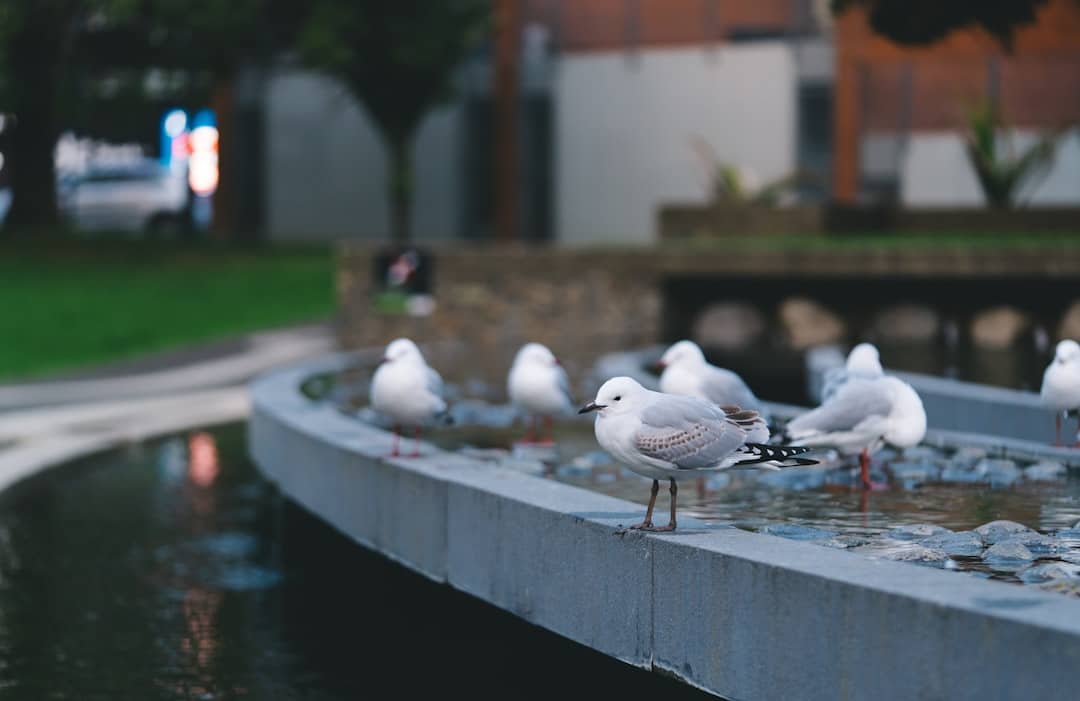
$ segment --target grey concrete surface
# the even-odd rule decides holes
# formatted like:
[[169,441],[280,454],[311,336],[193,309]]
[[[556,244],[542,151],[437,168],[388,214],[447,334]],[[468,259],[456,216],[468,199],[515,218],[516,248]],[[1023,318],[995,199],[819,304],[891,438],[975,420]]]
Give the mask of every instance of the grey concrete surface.
[[265,375],[253,384],[250,452],[261,470],[290,497],[358,542],[423,573],[578,642],[635,665],[667,671],[693,685],[730,699],[1005,699],[1060,698],[1064,689],[1080,688],[1080,601],[1041,591],[903,563],[880,560],[685,519],[677,535],[619,533],[618,526],[641,518],[642,506],[425,447],[423,458],[387,460],[391,436],[298,394],[302,378],[345,362],[341,355]]
[[[914,373],[893,373],[913,386],[923,400],[927,413],[928,425],[936,429],[968,433],[978,433],[1028,441],[1039,442],[1049,445],[1054,441],[1054,414],[1042,405],[1037,393],[953,380]],[[1075,422],[1070,422],[1073,432],[1076,427]],[[1069,431],[1065,430],[1062,437],[1068,437]]]

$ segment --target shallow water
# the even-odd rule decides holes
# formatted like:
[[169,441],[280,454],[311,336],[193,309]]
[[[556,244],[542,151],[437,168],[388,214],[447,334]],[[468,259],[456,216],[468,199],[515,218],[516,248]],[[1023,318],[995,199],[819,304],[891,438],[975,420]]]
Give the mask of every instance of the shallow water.
[[245,459],[243,427],[236,426],[141,444],[59,468],[21,484],[0,497],[0,699],[121,701],[244,699],[315,701],[380,697],[388,687],[400,698],[464,695],[475,698],[554,698],[566,694],[566,679],[580,679],[579,691],[593,684],[627,697],[642,689],[657,697],[706,698],[683,684],[624,665],[426,579],[365,550],[286,500]]
[[[822,465],[778,471],[746,471],[714,473],[701,480],[681,483],[678,513],[714,523],[798,539],[876,557],[909,561],[1019,583],[1030,566],[1080,563],[1080,474],[1061,468],[1055,476],[1037,468],[970,449],[943,452],[923,445],[898,454],[886,449],[874,456],[871,477],[889,488],[867,493],[857,487],[857,463],[825,452],[813,454]],[[477,399],[459,398],[450,405],[455,424],[427,430],[424,437],[446,450],[460,450],[485,461],[647,505],[650,482],[614,462],[595,442],[591,417],[577,417],[560,422],[555,428],[552,446],[521,445],[527,429],[510,407]],[[1011,520],[1055,539],[1052,544],[1037,542],[1029,560],[999,561],[990,560],[989,544],[978,537],[978,548],[896,536],[888,531],[913,524],[932,525],[964,534],[996,520]],[[342,381],[329,375],[319,376],[310,397],[331,401],[358,420],[383,425],[379,416],[364,406],[364,372]],[[667,489],[661,489],[654,520],[664,524],[669,505]],[[1080,597],[1079,571],[1060,591]],[[407,439],[402,450],[411,450]]]
[[[928,524],[963,533],[995,520],[1015,521],[1045,534],[1057,535],[1058,552],[1038,553],[1033,561],[988,564],[979,556],[987,551],[984,543],[971,555],[950,553],[950,558],[922,563],[1012,582],[1029,566],[1053,562],[1080,563],[1080,531],[1071,528],[1080,523],[1080,475],[1073,471],[1048,482],[1025,478],[1024,464],[1016,464],[1009,484],[1001,484],[1002,477],[989,474],[974,482],[942,481],[942,475],[951,479],[974,479],[972,469],[982,460],[1001,469],[1002,462],[978,453],[946,453],[920,446],[901,456],[883,450],[872,462],[875,479],[887,483],[889,488],[869,493],[855,487],[857,462],[820,454],[823,465],[779,471],[744,471],[712,474],[700,481],[681,482],[678,498],[679,514],[710,522],[843,548],[869,556],[896,559],[911,558],[918,541],[889,537],[890,530],[914,524]],[[646,505],[650,481],[615,463],[595,442],[591,421],[573,420],[557,425],[554,446],[520,445],[524,425],[507,425],[507,409],[494,407],[486,418],[497,426],[468,424],[433,431],[431,439],[445,449],[459,450],[520,470]],[[667,488],[663,488],[656,502],[656,522],[665,524],[669,507]],[[911,474],[923,465],[931,479],[913,481]],[[1080,579],[1068,593],[1080,596]],[[465,419],[481,417],[480,411],[469,411]],[[951,465],[956,475],[944,470]]]

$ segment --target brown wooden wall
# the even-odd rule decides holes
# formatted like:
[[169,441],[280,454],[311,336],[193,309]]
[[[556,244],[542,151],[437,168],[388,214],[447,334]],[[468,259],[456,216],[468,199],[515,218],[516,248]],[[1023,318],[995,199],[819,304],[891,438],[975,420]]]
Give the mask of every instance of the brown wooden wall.
[[966,111],[976,102],[993,97],[1007,123],[1017,126],[1055,128],[1080,123],[1080,4],[1074,0],[1051,0],[1040,12],[1037,23],[1017,31],[1012,52],[1008,55],[994,38],[980,29],[959,30],[931,46],[914,48],[900,46],[871,32],[864,10],[852,9],[836,20],[836,78],[834,98],[834,196],[839,202],[854,203],[859,191],[859,150],[862,133],[873,129],[889,131],[961,128]]
[[781,33],[797,30],[807,10],[806,0],[526,0],[526,20],[544,24],[550,29],[559,49],[570,52],[665,46],[698,45],[725,40],[734,32],[750,30]]

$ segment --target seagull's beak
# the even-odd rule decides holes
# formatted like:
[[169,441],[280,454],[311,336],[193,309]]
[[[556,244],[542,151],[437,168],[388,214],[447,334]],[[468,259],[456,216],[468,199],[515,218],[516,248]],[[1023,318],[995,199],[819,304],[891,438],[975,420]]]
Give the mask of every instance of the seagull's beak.
[[559,366],[563,365],[558,357],[554,357],[553,359],[554,365]]
[[661,359],[656,361],[653,365],[653,369],[657,371],[661,371],[667,367],[667,363]]
[[580,409],[577,414],[585,414],[593,411],[603,409],[607,406],[598,404],[594,401],[591,401]]
[[376,365],[378,366],[386,363],[390,361],[389,357],[384,356],[379,359],[379,360]]

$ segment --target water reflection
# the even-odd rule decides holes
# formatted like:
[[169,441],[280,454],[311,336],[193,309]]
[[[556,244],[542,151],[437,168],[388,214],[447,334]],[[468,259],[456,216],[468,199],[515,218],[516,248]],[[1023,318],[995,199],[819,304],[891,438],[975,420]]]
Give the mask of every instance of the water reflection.
[[205,432],[195,432],[188,438],[188,447],[189,461],[188,474],[191,481],[199,487],[209,487],[217,477],[220,470],[217,447],[212,435]]
[[402,698],[427,698],[453,693],[478,698],[504,698],[509,688],[515,697],[552,699],[565,692],[565,679],[588,680],[615,696],[645,695],[672,699],[704,697],[686,686],[629,667],[543,631],[371,553],[282,498],[243,458],[245,442],[241,426],[157,441],[48,472],[0,496],[0,698],[135,701],[262,699],[333,701],[369,698],[391,685]]

